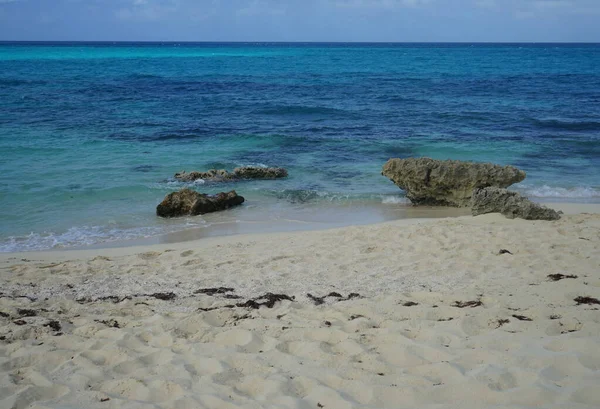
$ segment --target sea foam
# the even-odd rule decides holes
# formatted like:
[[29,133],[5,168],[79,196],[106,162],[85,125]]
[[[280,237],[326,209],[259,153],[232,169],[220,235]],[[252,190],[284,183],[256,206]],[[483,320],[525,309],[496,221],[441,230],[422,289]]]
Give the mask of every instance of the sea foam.
[[564,198],[585,199],[600,198],[600,191],[591,187],[582,186],[569,188],[557,187],[542,185],[544,186],[530,187],[525,188],[525,194],[530,197],[549,198]]

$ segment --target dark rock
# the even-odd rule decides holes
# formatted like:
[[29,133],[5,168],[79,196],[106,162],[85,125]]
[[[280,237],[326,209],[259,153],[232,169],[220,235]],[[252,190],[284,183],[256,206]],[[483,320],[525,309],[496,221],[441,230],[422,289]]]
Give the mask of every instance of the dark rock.
[[228,181],[234,179],[234,175],[223,169],[218,170],[216,169],[211,169],[211,170],[204,172],[193,171],[188,173],[185,171],[183,171],[174,175],[175,178],[181,181],[189,182],[201,179],[207,181]]
[[223,169],[212,169],[205,172],[192,171],[188,173],[184,171],[175,174],[174,178],[181,181],[190,182],[195,181],[200,179],[211,182],[222,182],[246,179],[275,179],[287,177],[288,173],[286,169],[282,168],[266,168],[249,166],[236,168],[231,173]]
[[240,196],[233,190],[229,192],[223,192],[213,195],[202,194],[190,189],[183,189],[179,191],[171,193],[157,206],[157,215],[161,217],[175,217],[191,215],[198,215],[227,209],[234,206],[244,203],[244,198]]
[[461,207],[467,207],[474,189],[492,186],[504,188],[524,180],[526,173],[512,166],[501,166],[488,163],[478,163],[450,160],[443,161],[426,158],[409,158],[407,159],[391,159],[384,165],[382,174],[392,180],[397,186],[406,191],[407,198],[414,204],[421,205],[437,205]]
[[283,168],[272,168],[250,167],[239,167],[235,168],[233,173],[236,178],[245,179],[273,179],[284,178],[288,176],[287,170]]
[[500,213],[509,218],[521,218],[529,220],[556,220],[560,219],[560,214],[554,210],[532,202],[518,193],[499,188],[487,187],[489,188],[476,189],[473,194],[471,202],[472,212],[473,216],[489,213]]

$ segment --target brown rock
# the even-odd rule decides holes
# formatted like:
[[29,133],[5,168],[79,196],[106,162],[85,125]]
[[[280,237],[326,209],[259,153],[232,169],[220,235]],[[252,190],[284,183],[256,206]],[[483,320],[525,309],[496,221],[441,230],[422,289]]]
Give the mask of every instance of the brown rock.
[[391,159],[384,165],[382,174],[392,180],[397,186],[406,191],[407,198],[414,204],[421,205],[436,205],[462,207],[468,206],[474,189],[491,186],[498,187],[506,187],[524,180],[526,173],[512,166],[501,166],[488,163],[479,163],[449,160],[441,161],[428,158],[409,158],[407,159]]
[[511,219],[516,218],[520,218],[530,220],[556,220],[560,219],[560,214],[554,210],[530,201],[530,200],[522,196],[518,193],[504,189],[488,187],[489,188],[476,189],[473,193],[471,203],[471,211],[474,216],[489,213],[500,213]]

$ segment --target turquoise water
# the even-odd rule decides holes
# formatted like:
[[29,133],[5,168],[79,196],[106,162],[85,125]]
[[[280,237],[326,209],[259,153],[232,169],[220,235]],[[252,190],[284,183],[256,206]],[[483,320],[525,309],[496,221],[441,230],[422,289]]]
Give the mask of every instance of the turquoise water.
[[56,44],[0,43],[0,251],[58,248],[159,235],[163,233],[206,226],[213,219],[200,217],[164,221],[154,216],[155,205],[169,192],[184,186],[172,180],[174,172],[251,165],[287,167],[291,176],[286,180],[246,182],[223,185],[195,184],[194,188],[209,193],[234,188],[249,201],[229,215],[243,219],[260,207],[266,220],[319,211],[319,206],[341,203],[339,212],[351,212],[353,203],[397,206],[403,202],[402,192],[380,174],[382,164],[391,157],[425,156],[513,164],[525,170],[529,177],[515,188],[539,200],[600,201],[600,45],[418,44]]

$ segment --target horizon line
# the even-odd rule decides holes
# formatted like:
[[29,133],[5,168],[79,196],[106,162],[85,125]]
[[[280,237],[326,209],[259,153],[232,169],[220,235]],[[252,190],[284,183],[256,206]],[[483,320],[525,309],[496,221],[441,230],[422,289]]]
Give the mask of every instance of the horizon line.
[[276,44],[600,44],[598,41],[278,41],[258,40],[254,41],[234,40],[200,40],[198,41],[192,40],[93,40],[0,40],[0,43],[177,43],[200,44],[222,43],[237,44],[247,44],[258,43],[263,44],[267,43]]

